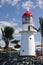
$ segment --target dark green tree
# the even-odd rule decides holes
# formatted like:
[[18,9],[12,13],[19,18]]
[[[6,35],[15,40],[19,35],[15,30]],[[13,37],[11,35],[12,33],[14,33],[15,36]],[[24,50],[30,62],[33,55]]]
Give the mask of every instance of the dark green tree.
[[2,36],[3,41],[4,39],[5,45],[4,49],[7,49],[9,44],[9,41],[14,38],[13,37],[14,29],[11,27],[6,27],[8,26],[4,27],[4,31],[1,27],[2,35]]

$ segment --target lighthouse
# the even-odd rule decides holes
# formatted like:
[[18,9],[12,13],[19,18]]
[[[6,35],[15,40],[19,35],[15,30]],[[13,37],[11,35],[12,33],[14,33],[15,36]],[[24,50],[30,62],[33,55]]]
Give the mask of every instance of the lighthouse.
[[33,22],[33,16],[31,12],[27,11],[23,14],[22,19],[22,25],[21,38],[21,43],[20,56],[35,56],[36,55],[35,52],[35,46],[34,33],[38,31],[37,30],[34,25]]

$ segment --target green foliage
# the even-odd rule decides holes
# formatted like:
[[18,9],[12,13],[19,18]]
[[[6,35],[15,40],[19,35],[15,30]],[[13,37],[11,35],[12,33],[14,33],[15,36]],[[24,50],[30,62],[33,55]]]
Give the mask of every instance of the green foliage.
[[42,30],[43,28],[43,18],[39,18],[40,26]]
[[0,46],[0,49],[2,49],[4,48]]
[[39,18],[39,21],[41,30],[41,34],[43,37],[43,18]]
[[5,37],[8,38],[9,38],[9,40],[13,39],[13,37],[14,29],[11,27],[5,27],[4,29]]
[[13,39],[13,37],[14,29],[11,27],[5,27],[4,30],[1,28],[2,34],[2,39],[4,40],[5,44],[4,50],[5,49],[7,49],[9,44],[9,40]]
[[19,45],[15,45],[14,48],[18,48],[22,47],[18,44]]
[[20,48],[21,46],[17,43],[21,41],[19,40],[14,40],[10,42],[17,45],[14,46],[14,48]]
[[11,43],[15,44],[19,44],[17,43],[21,41],[19,40],[15,40],[11,41]]

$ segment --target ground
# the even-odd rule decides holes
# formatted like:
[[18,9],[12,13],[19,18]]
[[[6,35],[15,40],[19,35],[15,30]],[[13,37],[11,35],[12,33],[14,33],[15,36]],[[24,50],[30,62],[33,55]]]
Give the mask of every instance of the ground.
[[14,52],[14,51],[10,53],[3,53],[1,54],[0,52],[0,65],[43,65],[43,60],[39,59],[43,56],[37,57],[20,57],[18,52]]

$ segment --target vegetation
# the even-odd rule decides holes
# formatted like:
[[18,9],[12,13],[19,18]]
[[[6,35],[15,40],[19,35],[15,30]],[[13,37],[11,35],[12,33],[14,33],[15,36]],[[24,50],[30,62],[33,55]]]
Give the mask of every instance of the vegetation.
[[11,43],[16,44],[14,47],[15,48],[20,48],[20,45],[17,43],[21,41],[19,40],[13,40],[15,41],[11,41]]
[[2,34],[2,39],[4,40],[5,44],[4,50],[5,49],[7,49],[9,44],[9,40],[13,39],[13,37],[14,29],[11,27],[5,27],[4,30],[1,28]]
[[4,48],[0,46],[0,49],[2,49]]
[[36,45],[36,47],[41,47],[41,45]]
[[43,37],[43,18],[39,18],[39,21],[41,30],[41,34]]

